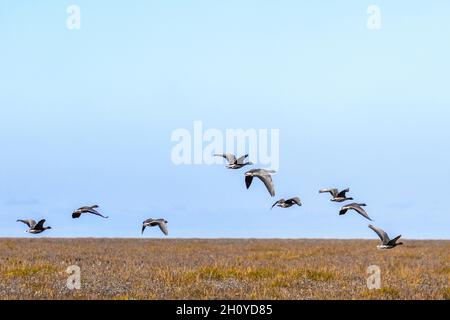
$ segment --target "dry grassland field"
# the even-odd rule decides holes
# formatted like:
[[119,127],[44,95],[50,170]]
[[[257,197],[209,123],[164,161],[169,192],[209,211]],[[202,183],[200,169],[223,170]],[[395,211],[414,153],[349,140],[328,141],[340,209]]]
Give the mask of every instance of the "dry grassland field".
[[[376,250],[377,241],[365,240],[255,240],[134,239],[0,239],[0,299],[450,299],[450,241],[405,241],[405,245],[391,250]],[[367,268],[372,265],[378,265],[381,271],[381,288],[369,290],[367,286]],[[81,289],[69,290],[66,285],[69,275],[66,271],[72,264],[80,267]]]

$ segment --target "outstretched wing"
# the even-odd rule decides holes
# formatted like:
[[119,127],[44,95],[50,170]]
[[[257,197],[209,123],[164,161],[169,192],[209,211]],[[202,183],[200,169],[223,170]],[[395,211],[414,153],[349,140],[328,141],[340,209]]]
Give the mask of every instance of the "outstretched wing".
[[38,229],[43,229],[44,226],[43,226],[46,220],[44,219],[40,220],[35,226],[34,229],[40,230]]
[[373,220],[368,216],[368,215],[366,211],[359,205],[352,205],[351,208],[352,209],[354,210],[367,219],[371,221]]
[[245,160],[249,155],[250,154],[245,154],[247,155],[242,156],[236,160],[236,163],[239,164],[243,164]]
[[143,234],[146,227],[152,225],[150,224],[155,221],[154,220],[153,218],[148,218],[150,219],[145,219],[147,220],[143,221],[142,226],[142,234]]
[[286,200],[292,204],[298,204],[296,205],[300,206],[302,205],[299,197],[296,197]]
[[103,218],[108,218],[108,216],[104,216],[97,211],[97,210],[90,208],[85,211],[86,212],[99,216]]
[[253,176],[246,176],[245,179],[246,187],[248,190],[251,185],[253,180]]
[[219,156],[224,158],[231,164],[235,163],[236,161],[236,159],[234,155],[230,153],[225,153],[223,154],[214,154],[214,156]]
[[379,237],[384,244],[388,243],[390,240],[386,232],[385,232],[381,229],[375,226],[371,225],[369,225],[369,228],[373,230]]
[[257,175],[257,176],[265,185],[271,196],[273,197],[275,196],[275,192],[273,183],[272,178],[270,175]]
[[160,221],[158,224],[159,227],[163,233],[167,236],[168,234],[168,229],[166,223],[164,221]]
[[401,237],[401,235],[398,236],[391,240],[389,241],[393,244],[397,244],[396,243]]
[[323,189],[319,190],[319,193],[329,193],[333,196],[331,197],[336,197],[338,193],[338,190],[333,188],[334,189]]
[[280,200],[276,201],[272,206],[271,209],[272,209],[278,204],[282,202],[282,200]]
[[17,222],[21,222],[26,224],[30,229],[34,228],[36,225],[36,221],[32,219],[28,219],[24,220],[19,219],[18,221],[17,219]]
[[350,190],[348,187],[347,189],[340,191],[337,195],[337,197],[340,197],[345,198],[346,197],[346,193],[350,191]]

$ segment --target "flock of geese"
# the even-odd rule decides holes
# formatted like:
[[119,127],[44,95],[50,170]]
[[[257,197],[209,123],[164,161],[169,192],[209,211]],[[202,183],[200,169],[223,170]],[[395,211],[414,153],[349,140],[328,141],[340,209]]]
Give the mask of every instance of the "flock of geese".
[[[20,219],[16,222],[21,222],[26,224],[29,229],[25,232],[32,234],[38,234],[50,229],[50,226],[43,226],[46,221],[45,219],[40,220],[37,224],[34,219],[28,219],[24,220]],[[92,206],[84,206],[77,209],[72,213],[72,218],[75,219],[80,218],[82,214],[92,214],[98,216],[107,220],[108,216],[103,215],[95,209],[99,208],[98,204]],[[142,234],[146,227],[153,227],[158,226],[163,233],[167,236],[168,234],[167,221],[164,219],[153,219],[152,218],[145,220],[142,224]]]
[[[249,189],[255,177],[262,181],[271,196],[275,197],[275,189],[272,177],[272,175],[276,171],[261,169],[253,169],[245,172],[245,182],[247,189]],[[387,233],[381,229],[370,224],[369,227],[378,235],[382,242],[377,248],[382,249],[391,249],[404,243],[396,241],[400,240],[401,234],[393,239],[390,239]],[[225,158],[228,163],[225,168],[232,169],[240,169],[248,165],[252,165],[252,163],[245,160],[250,155],[246,154],[237,159],[235,155],[228,153],[222,154],[215,154],[215,156]],[[330,201],[340,203],[354,199],[351,197],[347,197],[347,193],[351,190],[348,188],[341,191],[335,188],[323,189],[319,190],[319,193],[330,193],[331,197]],[[353,203],[344,204],[339,211],[339,215],[343,215],[352,210],[369,220],[373,221],[364,209],[366,205],[365,203],[361,203],[351,202]],[[278,200],[272,205],[272,209],[276,206],[282,208],[289,208],[295,205],[302,206],[302,203],[299,197],[294,197],[287,199],[282,198]]]
[[[265,186],[272,197],[276,195],[272,175],[276,172],[273,170],[257,169],[253,169],[245,173],[245,180],[246,188],[249,189],[253,182],[254,178],[258,178]],[[226,158],[228,163],[225,168],[236,170],[254,164],[246,160],[250,155],[246,154],[237,159],[232,153],[225,153],[223,154],[215,154],[214,156]],[[375,226],[369,224],[369,227],[378,235],[382,243],[376,247],[382,249],[391,249],[404,243],[396,241],[400,240],[401,235],[394,238],[390,239],[387,233]],[[29,229],[25,232],[32,234],[38,234],[50,229],[50,226],[43,226],[47,220],[43,219],[38,222],[32,219],[20,219],[16,222],[21,222],[27,225]],[[321,189],[318,193],[329,193],[331,197],[330,201],[340,203],[354,199],[351,197],[347,197],[347,193],[351,190],[348,188],[341,191],[337,189],[334,188],[330,189]],[[352,210],[356,212],[368,220],[373,221],[364,209],[367,204],[353,202],[342,206],[338,215],[343,215]],[[91,206],[84,206],[77,209],[72,213],[72,219],[80,218],[83,214],[91,214],[106,219],[109,217],[101,214],[98,210],[98,204]],[[154,227],[158,226],[161,231],[167,236],[169,234],[167,226],[168,221],[162,218],[158,219],[149,218],[142,223],[142,235],[146,227]],[[272,205],[271,210],[276,206],[282,208],[289,208],[295,205],[302,206],[302,203],[299,197],[293,197],[288,199],[279,199]]]

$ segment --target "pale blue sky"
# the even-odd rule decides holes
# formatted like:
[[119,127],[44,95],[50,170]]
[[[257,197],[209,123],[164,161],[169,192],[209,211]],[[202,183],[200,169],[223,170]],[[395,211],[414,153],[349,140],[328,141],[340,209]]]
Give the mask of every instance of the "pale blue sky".
[[[24,236],[24,226],[15,222],[17,218],[45,218],[53,228],[45,236],[85,236],[140,237],[140,222],[149,217],[169,219],[170,237],[303,237],[376,238],[365,219],[353,213],[338,217],[339,205],[329,202],[327,196],[317,194],[321,187],[350,187],[355,200],[368,203],[367,210],[377,225],[393,235],[400,234],[407,238],[450,238],[448,200],[450,176],[450,94],[448,79],[450,72],[450,1],[325,1],[178,1],[0,1],[0,216],[0,236]],[[280,171],[274,178],[278,198],[299,195],[304,207],[270,211],[273,201],[259,182],[246,191],[242,171],[228,171],[220,166],[175,166],[171,161],[171,133],[178,128],[192,129],[194,120],[201,120],[206,128],[280,129]],[[105,220],[92,216],[71,220],[71,211],[81,205],[98,203],[110,219]],[[81,30],[71,31],[66,28],[66,7],[75,3],[81,7]],[[372,3],[380,6],[382,18],[382,30],[368,31],[366,9]],[[160,237],[159,230],[146,230],[145,237]]]

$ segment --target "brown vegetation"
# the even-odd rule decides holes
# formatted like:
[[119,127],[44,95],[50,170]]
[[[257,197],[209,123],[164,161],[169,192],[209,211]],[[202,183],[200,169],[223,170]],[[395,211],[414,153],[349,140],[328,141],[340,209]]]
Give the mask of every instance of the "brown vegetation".
[[[357,240],[230,240],[154,239],[37,239],[0,239],[0,298],[5,299],[259,299],[449,299],[450,257],[450,241],[406,241],[404,246],[387,251],[376,250],[377,241]],[[81,269],[81,289],[72,291],[66,288],[67,273],[66,268],[77,264]],[[378,265],[381,269],[381,290],[369,290],[366,285],[367,269],[371,265]]]

